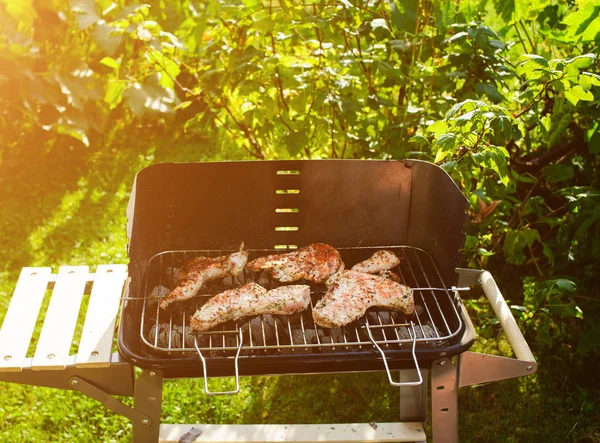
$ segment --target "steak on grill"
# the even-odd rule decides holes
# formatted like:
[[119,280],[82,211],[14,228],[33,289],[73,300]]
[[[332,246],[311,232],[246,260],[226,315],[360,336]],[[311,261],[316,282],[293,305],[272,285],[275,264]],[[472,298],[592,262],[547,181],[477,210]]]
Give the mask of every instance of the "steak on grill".
[[414,299],[412,289],[387,278],[351,270],[340,273],[331,283],[323,298],[317,302],[313,310],[313,318],[316,324],[328,328],[344,326],[363,316],[368,308],[374,306],[379,306],[401,311],[407,314],[412,314],[414,310]]
[[244,244],[242,243],[238,252],[227,255],[214,258],[208,257],[197,257],[189,261],[179,272],[180,281],[178,286],[160,301],[160,307],[165,310],[171,303],[188,299],[195,296],[204,283],[213,280],[223,278],[230,276],[237,276],[244,268],[246,264],[248,256],[248,252],[244,249]]
[[297,281],[303,279],[310,282],[319,283],[325,282],[331,275],[343,269],[344,264],[339,253],[336,249],[329,245],[321,243],[314,243],[290,253],[277,254],[260,257],[248,263],[247,268],[252,271],[256,272],[261,271],[269,271],[273,279],[283,283],[287,283]]
[[190,319],[190,325],[192,329],[199,332],[206,331],[220,324],[230,320],[236,321],[246,316],[251,316],[265,314],[290,315],[302,311],[307,308],[310,303],[310,287],[306,285],[298,285],[282,286],[269,291],[255,283],[249,283],[240,287],[222,292],[207,301]]

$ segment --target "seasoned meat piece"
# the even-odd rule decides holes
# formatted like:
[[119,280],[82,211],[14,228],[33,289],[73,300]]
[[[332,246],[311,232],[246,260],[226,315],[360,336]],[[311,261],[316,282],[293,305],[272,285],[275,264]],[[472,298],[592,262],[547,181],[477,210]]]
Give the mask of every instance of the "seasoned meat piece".
[[[183,267],[179,274],[180,280],[179,285],[164,298],[160,303],[161,309],[166,309],[171,303],[188,299],[195,296],[204,283],[213,280],[230,276],[237,276],[243,269],[246,264],[248,256],[248,252],[243,249],[243,242],[238,252],[229,255],[214,258],[206,257],[198,257],[191,260]],[[182,270],[186,275],[182,278]]]
[[236,321],[246,316],[266,314],[288,315],[302,311],[307,308],[310,303],[310,287],[306,285],[298,285],[282,286],[269,291],[255,283],[249,283],[240,287],[222,292],[209,300],[190,318],[190,325],[192,329],[199,332],[206,331],[220,324],[232,320]]
[[280,282],[284,283],[297,281],[303,279],[312,282],[321,283],[327,280],[329,276],[339,271],[344,265],[338,251],[334,248],[326,244],[318,243],[314,243],[290,253],[278,254],[260,257],[248,263],[247,268],[252,271],[256,272],[261,271],[270,271],[272,278]]
[[385,278],[389,279],[398,283],[403,284],[403,282],[400,276],[394,272],[390,270],[381,270],[378,275]]
[[354,265],[350,270],[354,271],[373,274],[377,274],[381,271],[391,269],[401,262],[394,252],[386,250],[382,250],[376,252],[368,259]]
[[349,270],[342,272],[332,283],[322,299],[318,301],[313,310],[313,318],[316,324],[328,328],[332,328],[346,325],[363,316],[368,308],[374,306],[379,306],[401,311],[410,315],[414,310],[414,301],[412,289],[383,277]]

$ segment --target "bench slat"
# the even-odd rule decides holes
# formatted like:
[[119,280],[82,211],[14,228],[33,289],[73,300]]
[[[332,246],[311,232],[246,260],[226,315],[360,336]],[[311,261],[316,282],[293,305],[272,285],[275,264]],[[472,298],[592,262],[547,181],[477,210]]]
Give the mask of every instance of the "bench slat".
[[324,441],[341,443],[346,442],[425,442],[426,436],[422,423],[416,422],[403,422],[399,423],[376,423],[332,424],[244,425],[207,425],[203,424],[187,425],[178,425],[160,424],[159,443],[172,443],[184,441],[187,443],[198,442],[223,443],[228,442],[284,442],[307,443],[320,442]]
[[27,267],[22,269],[21,273],[2,326],[0,333],[0,371],[21,371],[27,352],[51,274],[51,268],[46,268]]
[[86,284],[90,277],[88,266],[61,266],[59,271],[57,279],[44,321],[36,351],[31,366],[32,370],[60,370],[65,369],[68,363],[69,353]]
[[96,272],[80,344],[76,361],[76,367],[102,367],[109,366],[110,362],[116,320],[125,281],[127,277],[127,265],[99,265]]

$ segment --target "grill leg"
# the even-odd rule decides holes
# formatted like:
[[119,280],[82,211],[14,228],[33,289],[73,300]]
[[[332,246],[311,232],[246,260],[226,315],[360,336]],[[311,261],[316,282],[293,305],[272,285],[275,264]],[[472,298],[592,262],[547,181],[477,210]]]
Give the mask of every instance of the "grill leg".
[[[426,369],[421,369],[422,376],[424,381],[420,386],[406,386],[400,387],[400,422],[425,422],[427,418],[428,390],[427,384],[428,372]],[[400,382],[408,382],[418,379],[416,370],[407,369],[399,371],[399,378]]]
[[135,382],[134,399],[134,408],[150,417],[150,420],[133,421],[133,443],[147,443],[158,442],[159,437],[161,410],[163,377],[161,372],[157,370],[150,370],[144,369],[141,374]]
[[444,359],[435,361],[432,367],[431,389],[432,393],[432,421],[433,441],[436,443],[454,443],[458,442],[458,410],[457,406],[458,388],[457,366],[458,362],[458,358],[453,359]]

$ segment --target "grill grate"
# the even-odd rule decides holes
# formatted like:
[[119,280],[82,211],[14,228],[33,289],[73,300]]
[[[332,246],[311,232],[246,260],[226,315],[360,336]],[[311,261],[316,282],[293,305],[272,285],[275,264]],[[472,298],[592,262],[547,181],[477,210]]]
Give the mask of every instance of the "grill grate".
[[[189,318],[213,295],[254,280],[269,290],[280,285],[263,274],[255,274],[246,270],[236,277],[208,283],[201,288],[199,296],[174,306],[168,312],[158,308],[158,301],[177,285],[177,270],[190,259],[199,256],[218,256],[236,252],[220,250],[166,251],[154,256],[149,262],[146,278],[140,332],[143,342],[152,349],[164,354],[185,356],[189,353],[197,354],[196,343],[201,351],[207,351],[209,356],[219,355],[226,351],[238,351],[242,335],[245,354],[327,352],[344,352],[355,349],[374,349],[366,328],[369,327],[375,341],[386,349],[409,349],[415,341],[418,347],[435,347],[446,346],[454,342],[463,326],[457,308],[458,298],[444,282],[431,256],[421,249],[406,246],[338,248],[348,269],[354,264],[369,257],[377,250],[385,249],[394,251],[402,262],[394,270],[404,283],[414,289],[415,311],[412,315],[373,307],[360,319],[344,327],[329,329],[315,325],[312,318],[312,307],[327,289],[322,285],[311,285],[311,304],[305,312],[288,316],[275,316],[265,315],[224,324],[208,332],[193,334],[189,328]],[[281,250],[250,250],[249,261],[259,256],[280,252]],[[411,321],[417,338],[412,336]]]

